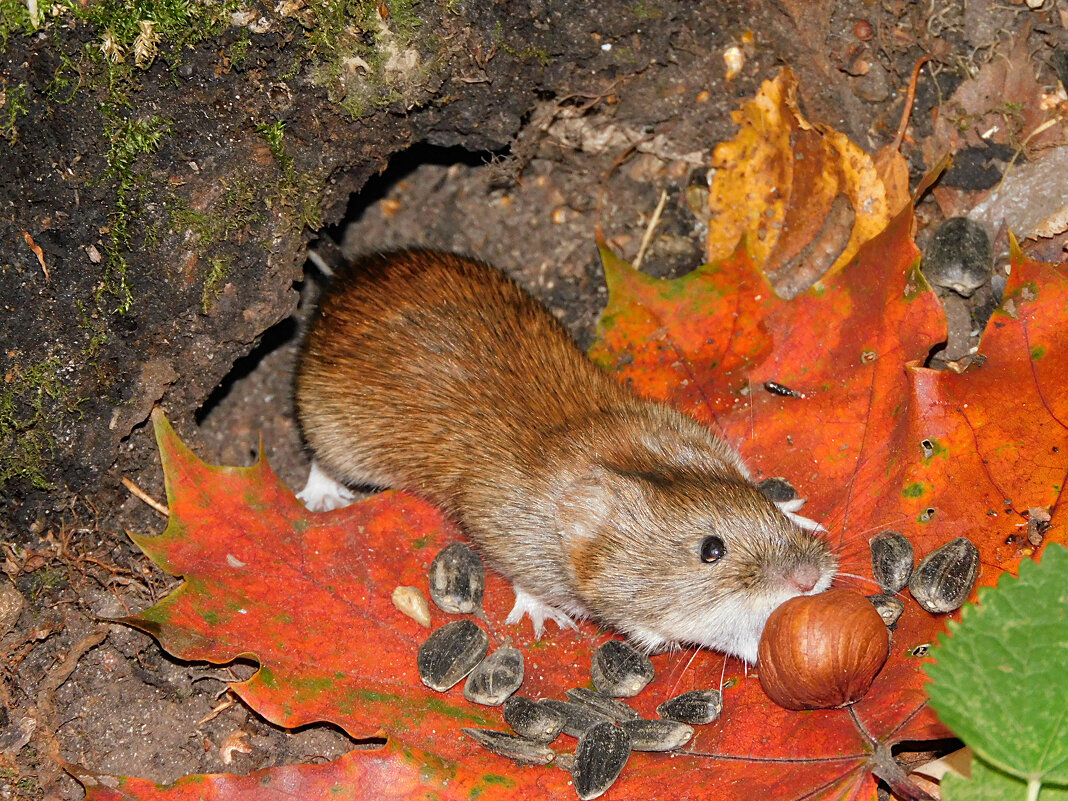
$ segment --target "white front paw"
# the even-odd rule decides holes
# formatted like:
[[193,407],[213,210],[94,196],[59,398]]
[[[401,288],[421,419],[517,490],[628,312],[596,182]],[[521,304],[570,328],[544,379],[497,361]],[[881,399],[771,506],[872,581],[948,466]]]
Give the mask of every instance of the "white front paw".
[[354,493],[348,488],[324,472],[318,465],[317,461],[313,460],[305,486],[296,496],[305,506],[309,510],[315,512],[331,511],[350,505],[355,499]]
[[561,629],[569,628],[577,631],[577,626],[570,616],[544,603],[520,588],[514,586],[516,601],[505,622],[509,624],[519,623],[525,615],[529,616],[533,624],[536,639],[540,639],[547,619],[554,620]]

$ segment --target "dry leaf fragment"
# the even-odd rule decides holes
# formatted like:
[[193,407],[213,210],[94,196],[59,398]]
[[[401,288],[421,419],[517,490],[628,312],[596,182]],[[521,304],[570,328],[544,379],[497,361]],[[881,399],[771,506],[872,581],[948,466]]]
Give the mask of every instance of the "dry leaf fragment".
[[22,231],[23,236],[28,245],[35,255],[46,277],[46,281],[50,281],[50,274],[46,264],[42,248],[36,244],[31,235],[26,231]]
[[[807,262],[810,251],[818,248],[828,276],[852,260],[861,244],[883,231],[890,218],[885,189],[871,158],[843,134],[827,126],[808,122],[801,113],[796,100],[796,78],[787,68],[774,80],[765,81],[757,95],[731,115],[741,129],[733,140],[718,145],[713,152],[709,202],[710,220],[707,257],[711,263],[729,257],[744,239],[752,257],[773,280],[776,291],[796,294],[794,267]],[[835,209],[845,203],[851,214],[835,213],[836,223],[828,229],[827,220]],[[816,277],[804,275],[805,289]],[[845,226],[841,236],[831,232]]]
[[220,748],[220,757],[223,763],[227,765],[232,763],[234,753],[252,754],[252,747],[243,741],[249,734],[243,730],[239,729],[232,732]]

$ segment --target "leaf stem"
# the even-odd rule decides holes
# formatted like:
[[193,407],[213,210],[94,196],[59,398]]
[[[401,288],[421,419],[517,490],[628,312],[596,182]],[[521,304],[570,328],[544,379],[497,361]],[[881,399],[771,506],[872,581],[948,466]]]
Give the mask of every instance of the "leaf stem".
[[1041,781],[1041,777],[1032,777],[1028,780],[1027,797],[1027,801],[1037,801],[1042,782]]

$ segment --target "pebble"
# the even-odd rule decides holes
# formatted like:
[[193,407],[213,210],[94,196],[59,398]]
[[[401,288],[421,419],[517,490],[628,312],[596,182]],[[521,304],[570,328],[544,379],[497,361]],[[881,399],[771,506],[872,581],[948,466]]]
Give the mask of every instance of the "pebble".
[[524,661],[522,652],[511,646],[503,646],[476,666],[468,677],[462,693],[467,700],[489,706],[499,706],[521,686],[524,675]]
[[871,558],[873,577],[884,593],[891,595],[903,589],[908,583],[913,570],[914,554],[912,545],[902,534],[889,530],[884,530],[870,540]]
[[493,730],[462,728],[462,731],[488,750],[499,755],[507,757],[524,764],[545,765],[553,761],[555,754],[547,745],[512,734]]
[[910,592],[918,603],[926,610],[936,614],[954,611],[965,603],[975,585],[979,570],[979,552],[975,545],[966,538],[961,537],[953,540],[930,553],[921,561],[912,575],[909,585]]
[[429,573],[429,588],[431,597],[439,608],[448,613],[459,614],[471,614],[481,610],[485,584],[485,574],[481,559],[469,546],[463,543],[453,543],[441,551],[432,562]]
[[619,726],[627,732],[631,740],[631,748],[635,751],[652,751],[659,752],[675,750],[682,747],[691,740],[695,730],[690,726],[677,721],[662,719],[624,721]]
[[626,731],[610,722],[604,722],[593,727],[580,737],[575,754],[572,774],[574,786],[579,798],[583,801],[596,798],[606,792],[620,774],[631,752],[630,738]]
[[419,648],[417,662],[420,677],[424,684],[435,690],[443,692],[455,685],[476,667],[487,655],[489,644],[488,634],[471,621],[466,619],[449,623],[435,630]]
[[723,708],[722,693],[718,690],[695,690],[680,695],[668,700],[658,706],[656,712],[663,718],[687,724],[696,725],[711,723],[719,717]]
[[620,640],[609,640],[594,651],[591,667],[591,677],[595,688],[600,692],[613,697],[634,697],[651,682],[655,674],[651,659],[627,643]]
[[628,720],[636,720],[640,717],[638,712],[626,704],[596,691],[584,688],[575,688],[566,691],[566,695],[571,702],[586,706],[618,723]]
[[584,705],[553,699],[542,699],[539,703],[560,713],[564,718],[563,732],[574,737],[579,737],[592,727],[601,723],[612,723],[612,719]]

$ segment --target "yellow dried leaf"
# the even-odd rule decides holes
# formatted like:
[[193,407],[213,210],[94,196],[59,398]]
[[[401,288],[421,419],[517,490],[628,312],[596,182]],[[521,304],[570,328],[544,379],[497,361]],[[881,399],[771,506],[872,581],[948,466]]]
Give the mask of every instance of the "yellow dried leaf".
[[757,95],[731,115],[740,128],[734,140],[717,145],[713,153],[709,200],[711,221],[707,252],[709,262],[727,258],[744,238],[751,254],[781,292],[777,275],[793,270],[798,262],[813,262],[804,270],[815,277],[832,273],[851,261],[860,245],[883,230],[891,218],[886,191],[871,158],[843,134],[826,125],[810,123],[801,115],[796,98],[796,78],[787,68],[774,80],[765,81]]

